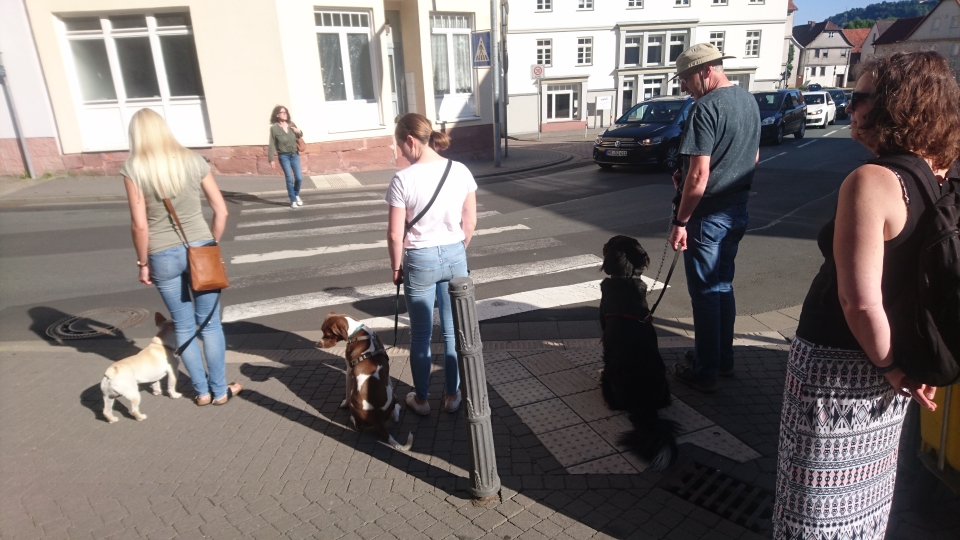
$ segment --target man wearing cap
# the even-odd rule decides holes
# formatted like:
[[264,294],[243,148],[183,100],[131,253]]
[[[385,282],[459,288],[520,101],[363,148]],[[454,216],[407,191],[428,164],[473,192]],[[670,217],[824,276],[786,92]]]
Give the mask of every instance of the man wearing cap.
[[677,58],[676,64],[682,91],[689,92],[695,100],[682,136],[679,151],[683,158],[682,170],[674,174],[674,181],[682,195],[673,220],[669,241],[675,250],[684,250],[684,266],[694,319],[695,351],[687,356],[691,364],[677,363],[672,370],[677,380],[704,392],[716,392],[718,375],[733,376],[733,337],[736,309],[732,283],[738,245],[746,230],[748,220],[747,201],[759,153],[760,120],[757,102],[748,91],[729,81],[723,70],[722,61],[727,58],[711,43],[694,44]]

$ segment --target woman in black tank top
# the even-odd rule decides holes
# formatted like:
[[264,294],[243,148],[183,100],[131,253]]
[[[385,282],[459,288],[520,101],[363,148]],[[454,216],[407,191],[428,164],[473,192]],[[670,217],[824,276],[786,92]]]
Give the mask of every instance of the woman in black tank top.
[[[776,505],[773,518],[775,539],[839,537],[884,538],[896,474],[897,448],[903,418],[911,399],[932,410],[935,389],[912,381],[895,365],[891,344],[891,329],[885,308],[895,302],[904,282],[915,280],[920,244],[915,225],[925,206],[913,177],[870,162],[850,173],[840,188],[836,216],[822,230],[817,241],[825,260],[804,301],[797,333],[789,356],[780,434]],[[934,52],[897,54],[865,65],[848,108],[852,138],[879,156],[904,155],[921,167],[928,167],[941,180],[957,171],[954,163],[960,153],[960,142],[953,131],[960,122],[960,91],[946,61]]]

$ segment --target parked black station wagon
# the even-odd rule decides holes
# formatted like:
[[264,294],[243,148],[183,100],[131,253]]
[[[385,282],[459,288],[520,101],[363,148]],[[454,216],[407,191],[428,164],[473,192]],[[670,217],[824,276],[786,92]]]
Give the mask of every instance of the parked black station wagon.
[[615,165],[644,165],[655,164],[672,173],[679,165],[679,155],[678,151],[681,133],[693,102],[692,97],[666,96],[653,98],[636,105],[615,121],[615,125],[600,134],[595,141],[593,156],[595,162],[602,168],[609,168]]
[[769,142],[776,145],[780,145],[785,135],[792,134],[798,139],[802,139],[805,135],[806,117],[806,105],[800,91],[795,89],[783,89],[768,91],[757,91],[752,93],[758,104],[761,120],[761,142]]

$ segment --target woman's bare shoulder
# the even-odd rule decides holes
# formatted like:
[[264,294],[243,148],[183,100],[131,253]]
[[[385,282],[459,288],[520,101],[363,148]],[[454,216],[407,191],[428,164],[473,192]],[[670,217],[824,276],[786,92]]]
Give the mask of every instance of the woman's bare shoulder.
[[864,164],[856,169],[847,176],[843,183],[844,189],[859,193],[882,196],[891,192],[899,193],[903,190],[898,176],[891,170],[883,166],[872,164]]

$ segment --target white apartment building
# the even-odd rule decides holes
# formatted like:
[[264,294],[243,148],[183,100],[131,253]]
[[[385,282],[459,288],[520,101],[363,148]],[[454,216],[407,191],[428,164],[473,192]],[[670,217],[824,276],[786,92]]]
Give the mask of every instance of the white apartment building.
[[[680,94],[679,83],[670,80],[676,74],[675,59],[685,49],[694,43],[713,42],[726,54],[737,57],[723,63],[731,80],[750,90],[774,89],[780,77],[786,24],[788,13],[788,0],[511,0],[506,48],[509,60],[507,83],[509,132],[516,133],[568,130],[607,125],[639,101],[658,95]],[[539,85],[530,72],[532,64],[546,66]],[[610,105],[609,109],[596,109],[600,97],[608,97]]]

